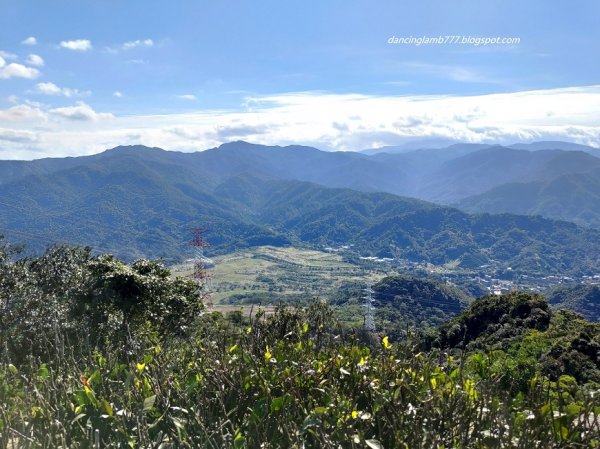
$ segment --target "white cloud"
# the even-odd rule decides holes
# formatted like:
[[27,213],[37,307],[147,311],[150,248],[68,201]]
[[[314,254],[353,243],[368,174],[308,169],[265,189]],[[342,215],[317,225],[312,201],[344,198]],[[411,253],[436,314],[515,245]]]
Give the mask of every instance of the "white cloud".
[[128,41],[118,45],[106,47],[104,50],[108,53],[117,54],[121,51],[125,51],[130,50],[137,48],[148,48],[154,46],[154,41],[151,39],[145,39],[141,40],[139,39],[137,40]]
[[121,98],[123,96],[122,92],[118,91],[114,91],[116,92],[113,92],[113,96],[119,98]]
[[121,144],[142,144],[174,150],[201,150],[213,147],[229,140],[245,139],[256,143],[284,145],[294,143],[312,145],[323,149],[352,150],[400,144],[418,139],[446,139],[469,142],[504,143],[538,140],[566,140],[600,147],[600,85],[469,96],[380,96],[356,94],[335,94],[323,92],[303,92],[247,97],[244,108],[233,110],[201,110],[183,113],[115,116],[97,112],[83,102],[66,108],[50,109],[32,104],[16,105],[0,112],[0,120],[9,119],[12,130],[37,131],[39,139],[35,144],[3,143],[3,156],[22,157],[61,156],[92,153]]
[[125,42],[122,46],[123,49],[126,50],[132,49],[138,47],[151,47],[155,44],[154,43],[152,39],[146,39],[142,40],[137,40]]
[[43,58],[38,55],[34,54],[30,54],[27,59],[26,62],[31,65],[35,66],[40,67],[44,66],[44,62]]
[[0,79],[17,78],[21,78],[32,79],[37,77],[40,73],[37,69],[25,66],[21,64],[15,63],[6,64],[6,62],[2,56],[0,56]]
[[13,104],[14,104],[18,103],[19,99],[18,96],[14,95],[11,95],[7,97],[7,101]]
[[31,36],[21,41],[21,44],[26,45],[32,46],[37,44],[37,40],[35,37]]
[[87,51],[92,49],[92,45],[90,40],[84,39],[79,39],[77,40],[63,41],[60,43],[60,47],[63,48],[76,51]]
[[6,141],[16,143],[30,143],[38,141],[38,135],[34,133],[29,131],[25,131],[6,129],[0,128],[0,141]]
[[59,95],[62,93],[62,89],[58,87],[58,86],[51,82],[46,82],[48,83],[38,83],[36,86],[35,92],[40,93],[46,95]]
[[69,98],[72,97],[77,97],[88,96],[92,93],[89,91],[80,91],[76,89],[66,88],[62,88],[51,82],[37,83],[35,90],[33,92],[45,95],[62,95]]
[[18,58],[17,55],[12,53],[0,50],[0,57],[6,59],[10,60],[14,60]]
[[88,105],[82,101],[78,101],[74,106],[63,107],[59,108],[50,109],[49,112],[66,119],[78,121],[92,121],[94,122],[102,120],[114,118],[113,114],[107,113],[99,113],[95,111]]
[[185,100],[194,101],[198,100],[197,99],[197,97],[195,95],[191,94],[186,94],[182,95],[178,95],[177,98]]
[[34,122],[37,123],[43,123],[47,118],[45,113],[37,105],[23,104],[18,105],[2,110],[0,110],[0,120],[15,122],[21,122],[27,124]]

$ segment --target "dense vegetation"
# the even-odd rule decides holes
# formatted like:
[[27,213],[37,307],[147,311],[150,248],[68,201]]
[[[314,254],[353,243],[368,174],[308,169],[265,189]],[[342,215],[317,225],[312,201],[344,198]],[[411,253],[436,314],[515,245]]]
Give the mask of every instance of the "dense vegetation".
[[[11,448],[123,447],[206,448],[370,448],[599,447],[597,416],[600,410],[596,384],[569,375],[545,375],[543,359],[532,353],[511,352],[516,340],[503,350],[499,334],[477,328],[477,318],[494,317],[519,331],[511,333],[525,341],[531,331],[544,332],[543,343],[552,346],[552,354],[584,345],[577,336],[569,349],[563,347],[573,329],[588,326],[583,320],[557,320],[540,298],[525,295],[477,301],[446,328],[442,328],[438,339],[420,340],[410,335],[399,343],[382,336],[355,333],[336,325],[330,308],[316,301],[303,310],[278,309],[274,315],[228,320],[214,313],[203,313],[195,286],[186,280],[172,279],[157,262],[139,261],[128,265],[109,256],[91,257],[88,250],[60,247],[49,250],[43,257],[11,262],[10,247],[3,245],[0,252],[2,325],[0,329],[0,445]],[[527,355],[530,369],[521,373],[519,383],[512,382],[514,371],[506,370]],[[452,352],[467,342],[468,351]]]
[[[381,331],[389,337],[397,340],[405,337],[408,330],[420,329],[426,331],[443,323],[464,310],[473,299],[458,288],[450,286],[441,281],[404,275],[392,275],[385,278],[373,285],[373,294],[375,309],[375,317]],[[332,296],[331,303],[340,307],[338,316],[346,321],[351,322],[351,312],[358,314],[362,320],[364,313],[363,307],[365,294],[362,284],[349,283],[338,290],[340,294]]]
[[[128,260],[145,257],[179,261],[192,255],[187,243],[191,226],[209,227],[212,252],[228,252],[250,246],[291,244],[309,246],[352,245],[360,254],[393,257],[437,264],[451,263],[468,269],[491,264],[501,269],[512,268],[515,273],[542,274],[596,274],[599,265],[600,231],[581,228],[570,223],[513,215],[469,215],[455,209],[389,194],[330,188],[286,178],[292,166],[288,161],[295,161],[307,171],[323,159],[351,157],[341,155],[327,156],[316,150],[294,147],[284,150],[253,148],[221,148],[204,154],[169,153],[155,149],[121,149],[86,158],[36,162],[37,171],[20,170],[21,176],[0,185],[3,213],[0,217],[0,228],[14,240],[27,242],[28,248],[42,252],[49,241],[91,245],[100,251],[113,253]],[[354,154],[350,161],[362,161],[366,157]],[[265,159],[263,170],[256,169],[257,161]]]
[[540,296],[516,292],[502,296],[490,296],[478,299],[470,308],[441,326],[439,333],[431,346],[449,350],[458,349],[473,353],[481,351],[495,355],[497,362],[505,371],[512,388],[523,389],[535,370],[539,369],[542,374],[554,380],[559,379],[561,375],[568,375],[583,383],[591,382],[600,383],[600,324],[588,322],[573,312],[564,310],[553,311],[546,300]]

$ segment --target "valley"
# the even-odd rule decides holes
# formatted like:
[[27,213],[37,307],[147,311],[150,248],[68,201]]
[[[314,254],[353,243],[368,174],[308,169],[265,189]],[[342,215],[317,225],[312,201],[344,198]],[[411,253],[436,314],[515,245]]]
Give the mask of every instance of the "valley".
[[[376,284],[388,276],[405,276],[417,279],[430,279],[440,284],[458,288],[467,296],[473,298],[491,294],[500,295],[516,290],[538,293],[545,293],[555,288],[582,285],[594,286],[600,284],[600,275],[574,277],[566,276],[541,276],[517,275],[490,265],[469,269],[462,268],[455,263],[440,265],[412,262],[404,259],[382,258],[363,256],[347,244],[337,248],[280,247],[264,246],[254,247],[212,257],[213,264],[208,265],[206,287],[212,305],[211,310],[227,313],[238,310],[246,314],[252,309],[263,308],[269,312],[277,305],[305,305],[315,298],[324,300],[333,305],[342,305],[337,314],[346,321],[355,323],[360,321],[365,313],[362,307],[355,307],[363,304],[362,293],[367,284]],[[173,277],[192,277],[193,258],[186,263],[176,264],[170,267]],[[379,299],[376,291],[375,300]]]

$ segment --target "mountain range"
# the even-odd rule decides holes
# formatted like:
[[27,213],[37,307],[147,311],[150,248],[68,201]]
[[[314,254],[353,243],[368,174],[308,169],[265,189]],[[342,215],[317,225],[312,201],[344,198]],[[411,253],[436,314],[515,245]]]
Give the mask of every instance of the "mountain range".
[[390,147],[362,152],[327,152],[304,146],[273,147],[251,144],[239,141],[222,145],[218,148],[196,153],[165,152],[159,149],[137,146],[119,147],[94,156],[56,159],[42,159],[31,161],[0,161],[0,185],[10,183],[26,176],[41,176],[83,165],[102,164],[113,157],[115,152],[133,157],[142,155],[147,164],[169,164],[173,170],[183,170],[201,178],[204,185],[213,187],[232,176],[246,174],[271,179],[304,181],[316,183],[326,187],[339,187],[368,192],[386,192],[456,207],[467,212],[508,213],[535,215],[569,221],[585,226],[600,227],[600,181],[598,174],[600,165],[600,149],[566,142],[539,142],[527,144],[516,144],[509,147],[479,144],[455,144],[442,148],[430,148],[414,150],[414,146]]
[[[403,258],[439,264],[452,262],[469,268],[492,263],[521,272],[595,273],[599,267],[600,232],[565,222],[515,215],[467,214],[455,208],[393,194],[409,188],[416,164],[429,164],[428,170],[442,171],[450,165],[447,179],[463,179],[450,174],[462,170],[462,176],[468,176],[466,158],[479,168],[485,165],[486,156],[500,157],[499,152],[530,161],[528,166],[560,174],[563,164],[552,165],[557,157],[585,158],[584,153],[557,151],[530,152],[493,147],[465,153],[465,147],[411,152],[404,155],[344,153],[330,153],[303,146],[270,147],[234,142],[214,149],[196,153],[182,153],[138,146],[120,147],[87,157],[25,161],[0,161],[0,231],[12,240],[25,242],[33,252],[55,242],[83,244],[127,258],[152,257],[180,260],[191,253],[187,243],[190,227],[206,226],[213,252],[223,252],[254,245],[353,245],[361,254]],[[452,151],[463,154],[452,159]],[[432,191],[440,187],[431,181]]]

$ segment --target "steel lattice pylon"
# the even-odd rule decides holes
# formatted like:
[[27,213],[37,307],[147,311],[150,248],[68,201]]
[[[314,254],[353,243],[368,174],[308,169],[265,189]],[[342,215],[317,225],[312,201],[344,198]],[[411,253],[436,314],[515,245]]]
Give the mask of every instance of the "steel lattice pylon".
[[204,248],[210,245],[204,240],[204,235],[207,231],[206,228],[197,227],[192,229],[192,239],[189,244],[194,248],[194,262],[192,275],[198,286],[198,292],[208,307],[212,307],[212,302],[209,295],[206,290],[207,281],[209,277],[206,268],[204,252]]
[[364,308],[365,306],[364,326],[365,330],[369,332],[374,332],[376,328],[374,319],[373,310],[374,309],[373,302],[373,291],[371,283],[367,283],[367,287],[365,289],[366,296],[362,297],[365,299]]

